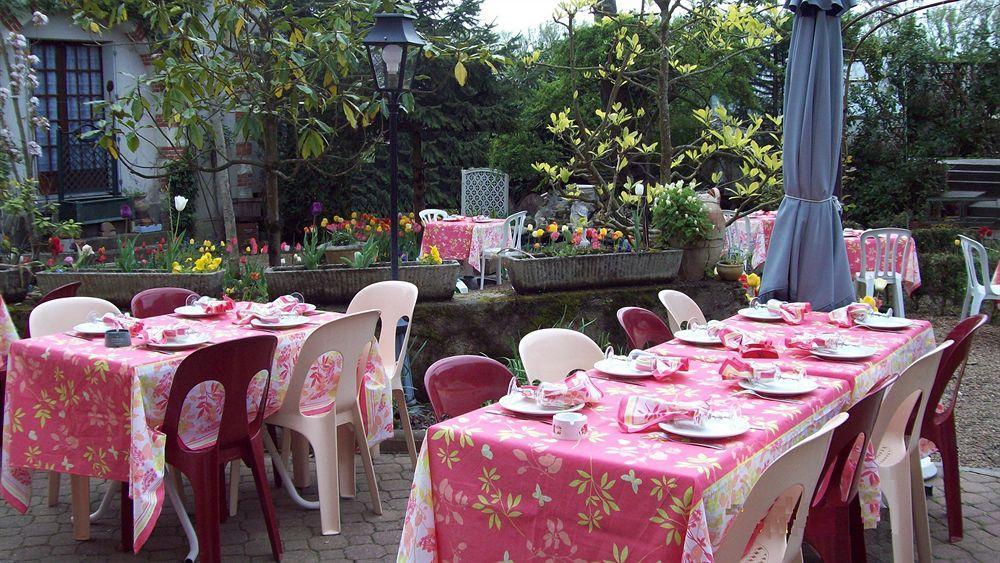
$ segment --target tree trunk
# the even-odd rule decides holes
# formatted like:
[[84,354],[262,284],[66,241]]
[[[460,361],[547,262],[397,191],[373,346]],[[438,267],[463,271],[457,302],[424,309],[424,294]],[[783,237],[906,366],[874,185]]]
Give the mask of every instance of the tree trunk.
[[426,208],[426,186],[424,172],[424,162],[422,156],[422,139],[419,130],[413,129],[409,130],[410,145],[411,165],[413,197],[412,198],[413,211],[416,213]]
[[[230,241],[237,237],[235,215],[228,167],[227,169],[217,170],[214,174],[214,182],[220,208],[223,219],[225,240]],[[229,158],[229,146],[225,137],[221,114],[216,113],[212,120],[215,151],[213,155],[216,161],[216,168]]]
[[661,20],[659,28],[660,56],[658,78],[657,76],[658,90],[659,131],[660,137],[660,164],[659,177],[662,184],[670,181],[671,173],[671,164],[673,157],[673,151],[671,135],[670,102],[669,88],[670,84],[670,17],[668,12],[661,12]]
[[279,262],[279,254],[282,230],[279,201],[277,167],[278,163],[278,125],[277,118],[273,115],[266,115],[263,119],[263,147],[265,166],[265,194],[266,212],[265,227],[268,234],[269,248],[268,257],[271,266],[277,266]]

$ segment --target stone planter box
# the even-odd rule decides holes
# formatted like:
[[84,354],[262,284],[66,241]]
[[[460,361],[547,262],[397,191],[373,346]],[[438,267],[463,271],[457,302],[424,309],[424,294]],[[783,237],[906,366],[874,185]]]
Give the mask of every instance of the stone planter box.
[[661,283],[673,280],[677,275],[681,262],[682,250],[669,250],[634,253],[583,254],[578,256],[529,258],[525,257],[506,257],[504,263],[515,291],[519,293],[534,293],[575,289]]
[[37,272],[36,277],[38,286],[42,294],[62,285],[75,281],[83,282],[76,295],[96,297],[110,301],[120,307],[129,307],[133,296],[146,289],[162,287],[177,287],[191,290],[199,294],[217,297],[221,296],[224,272],[220,271],[208,273],[173,273],[146,271],[141,271],[126,273],[113,270],[83,270],[79,271],[49,272]]
[[20,302],[26,297],[28,291],[28,287],[32,279],[32,272],[30,268],[26,266],[14,266],[0,265],[0,293],[5,301],[9,303]]
[[[367,268],[351,268],[345,265],[327,265],[315,270],[307,270],[302,266],[284,266],[268,268],[264,273],[269,295],[273,298],[295,292],[301,293],[307,302],[320,305],[349,303],[356,293],[366,286],[390,279],[390,268],[386,263]],[[429,265],[413,263],[400,264],[399,279],[417,285],[419,301],[434,301],[451,299],[461,267],[457,261],[446,261],[440,265]]]

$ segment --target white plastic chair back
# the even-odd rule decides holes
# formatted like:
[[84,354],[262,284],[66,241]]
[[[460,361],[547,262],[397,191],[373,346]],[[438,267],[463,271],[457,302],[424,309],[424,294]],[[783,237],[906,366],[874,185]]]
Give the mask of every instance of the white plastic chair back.
[[[733,519],[714,555],[715,561],[729,561],[780,562],[795,558],[800,552],[802,534],[818,479],[821,473],[833,431],[849,417],[846,413],[839,413],[818,431],[793,447],[768,466],[754,485],[742,507]],[[748,548],[754,531],[760,522],[764,522],[760,532]]]
[[492,217],[503,217],[508,214],[509,182],[509,176],[501,171],[486,168],[462,169],[461,196],[461,213],[466,216],[485,215]]
[[978,314],[984,300],[1000,300],[1000,285],[992,283],[990,267],[986,250],[982,244],[965,236],[959,235],[967,276],[967,288],[962,311],[962,319]]
[[[900,255],[904,263],[909,257],[910,247],[913,243],[912,234],[908,229],[896,228],[879,228],[864,231],[860,237],[861,277],[872,276],[876,279],[884,279],[888,281],[894,281],[901,276],[899,272],[904,264],[898,261]],[[869,265],[867,247],[869,238],[873,241],[874,249],[874,263]],[[903,253],[898,252],[901,245],[903,249]]]
[[439,221],[449,215],[445,210],[429,208],[420,211],[418,215],[421,223],[423,225]]
[[108,301],[98,298],[81,296],[58,299],[40,304],[31,311],[29,318],[29,331],[33,338],[70,330],[76,325],[87,322],[89,316],[92,312],[102,316],[107,313],[120,314],[121,312],[115,305]]
[[578,369],[592,369],[595,363],[604,358],[604,353],[596,343],[586,335],[574,330],[559,328],[548,328],[534,331],[523,337],[519,344],[519,352],[527,377],[529,381],[562,382],[569,373]]
[[[354,296],[347,309],[348,314],[371,310],[380,310],[381,327],[378,339],[380,355],[385,369],[391,376],[394,386],[398,386],[400,373],[402,368],[402,358],[406,352],[413,319],[413,314],[418,295],[418,289],[414,284],[403,281],[383,281],[365,287]],[[396,354],[396,331],[399,320],[405,317],[408,321],[399,357]]]
[[666,309],[668,314],[668,322],[671,332],[676,332],[681,329],[681,324],[689,322],[693,319],[699,323],[704,324],[706,319],[699,306],[689,297],[685,294],[675,290],[664,289],[657,294],[659,299]]
[[510,248],[521,250],[522,236],[524,232],[527,212],[525,211],[521,211],[509,216],[506,220],[506,225],[509,231],[510,237]]

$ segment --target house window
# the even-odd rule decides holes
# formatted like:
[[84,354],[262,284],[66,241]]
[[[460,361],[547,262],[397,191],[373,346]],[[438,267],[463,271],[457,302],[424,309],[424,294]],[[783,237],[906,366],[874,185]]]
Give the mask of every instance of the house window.
[[59,42],[38,42],[32,44],[32,53],[40,59],[36,66],[39,83],[35,93],[39,100],[39,113],[48,118],[52,126],[49,131],[36,131],[37,139],[43,150],[38,162],[40,191],[46,195],[57,195],[61,198],[116,193],[117,185],[114,166],[108,154],[91,140],[84,140],[79,137],[95,127],[95,123],[100,117],[94,113],[93,102],[104,99],[103,87],[104,79],[101,45]]

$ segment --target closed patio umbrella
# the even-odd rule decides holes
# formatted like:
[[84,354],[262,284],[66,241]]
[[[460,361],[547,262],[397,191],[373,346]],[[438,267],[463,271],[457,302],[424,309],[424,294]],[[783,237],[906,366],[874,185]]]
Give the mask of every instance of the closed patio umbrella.
[[840,16],[853,5],[854,0],[786,0],[786,8],[795,13],[787,63],[784,103],[784,123],[783,171],[785,196],[778,209],[761,286],[760,297],[811,302],[815,310],[828,311],[852,302],[855,298],[844,241],[839,202],[835,196],[840,184],[840,163],[844,77]]

